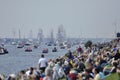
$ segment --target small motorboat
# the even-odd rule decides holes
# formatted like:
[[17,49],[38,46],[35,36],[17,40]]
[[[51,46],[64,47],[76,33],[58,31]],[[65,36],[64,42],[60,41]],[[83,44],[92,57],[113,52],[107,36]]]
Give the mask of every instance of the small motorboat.
[[65,49],[65,46],[60,46],[60,49]]
[[36,45],[34,45],[35,50],[37,48],[39,47]]
[[11,45],[17,45],[17,42],[12,42]]
[[19,44],[18,43],[17,48],[23,48],[25,46],[23,44]]
[[52,52],[57,52],[57,48],[55,46],[52,50]]
[[54,46],[56,46],[58,45],[54,43]]
[[52,46],[52,44],[50,43],[48,43],[48,46]]
[[32,52],[32,51],[31,47],[27,47],[25,50],[25,52]]
[[27,42],[23,45],[28,46],[29,46],[33,43]]
[[36,44],[33,46],[35,49],[39,47],[40,46]]
[[7,54],[8,53],[7,49],[0,47],[0,55],[3,54]]
[[48,49],[46,48],[45,47],[42,51],[42,53],[48,53]]

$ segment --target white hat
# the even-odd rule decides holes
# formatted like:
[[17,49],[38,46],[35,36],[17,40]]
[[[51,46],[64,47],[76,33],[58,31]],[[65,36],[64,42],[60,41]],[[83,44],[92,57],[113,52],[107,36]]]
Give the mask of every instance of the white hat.
[[68,62],[66,61],[63,63],[66,65],[68,65]]
[[15,74],[10,74],[9,76],[13,78],[17,77],[16,76]]

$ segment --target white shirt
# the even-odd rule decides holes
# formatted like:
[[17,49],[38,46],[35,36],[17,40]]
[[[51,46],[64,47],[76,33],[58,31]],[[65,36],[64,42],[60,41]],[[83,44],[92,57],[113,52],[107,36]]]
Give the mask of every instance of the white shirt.
[[40,69],[42,67],[46,67],[47,65],[46,66],[47,61],[46,58],[40,58],[38,64],[40,64]]
[[26,75],[29,76],[30,74],[30,70],[28,70],[27,72],[26,70]]

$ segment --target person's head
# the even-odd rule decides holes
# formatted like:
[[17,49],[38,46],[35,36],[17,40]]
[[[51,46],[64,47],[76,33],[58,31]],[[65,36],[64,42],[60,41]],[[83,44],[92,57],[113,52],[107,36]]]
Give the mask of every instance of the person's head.
[[20,72],[22,75],[26,73],[24,72],[26,71],[22,70]]
[[93,69],[94,74],[98,74],[100,71],[100,69],[96,67],[96,68]]
[[89,69],[85,69],[85,75],[89,75],[90,71]]
[[113,66],[116,67],[117,67],[118,63],[117,62],[113,62]]
[[51,62],[52,60],[53,59],[49,59],[48,62]]
[[10,74],[8,78],[8,80],[15,80],[16,76],[15,74]]
[[75,63],[74,66],[76,69],[78,67],[78,63]]
[[30,67],[30,75],[34,74],[33,73],[33,69],[34,71],[33,67]]
[[33,71],[35,69],[32,67],[30,67],[30,71]]
[[44,54],[41,54],[41,57],[44,58]]
[[89,63],[87,68],[91,70],[93,69],[93,64],[91,63]]

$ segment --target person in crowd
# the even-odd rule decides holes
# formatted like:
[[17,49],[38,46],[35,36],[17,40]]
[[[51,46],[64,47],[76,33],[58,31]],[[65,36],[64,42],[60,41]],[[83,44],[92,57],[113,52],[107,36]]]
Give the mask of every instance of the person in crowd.
[[114,66],[112,67],[108,67],[104,68],[104,74],[107,75],[111,73],[116,73],[117,71],[117,69],[118,63],[114,61],[112,65]]
[[16,75],[14,74],[10,74],[8,78],[8,80],[16,80]]
[[45,78],[44,76],[43,80],[53,80],[53,65],[49,65],[45,70]]
[[66,76],[64,71],[63,68],[63,64],[61,62],[59,65],[59,69],[58,73],[59,75],[59,79],[62,79]]
[[71,59],[73,58],[72,53],[70,49],[68,49],[68,53],[66,54],[68,54],[68,58]]
[[38,62],[39,68],[40,70],[44,72],[46,67],[47,67],[48,63],[47,65],[47,60],[44,56],[44,54],[42,54],[41,57]]
[[59,65],[58,62],[55,62],[55,64],[53,68],[53,80],[58,80],[59,78],[59,74],[58,73],[59,69]]
[[95,68],[93,69],[94,75],[94,80],[101,80],[100,78],[99,71],[100,73],[100,69],[99,68]]
[[79,57],[80,56],[82,52],[82,49],[80,45],[77,49],[77,53]]
[[68,75],[68,80],[77,80],[77,76],[78,74],[75,70],[71,70]]
[[117,49],[113,57],[114,57],[114,60],[116,60],[120,59],[120,53],[119,49]]
[[68,61],[65,61],[64,64],[63,69],[65,73],[66,77],[66,79],[68,79],[68,75],[70,71],[70,66]]
[[18,73],[19,77],[18,75],[18,80],[26,80],[27,79],[27,75],[26,75],[24,70],[21,70],[19,74]]
[[5,78],[6,77],[2,74],[0,74],[0,80],[4,80]]
[[82,80],[93,80],[94,77],[90,74],[90,70],[89,69],[85,69],[84,73],[82,75]]

